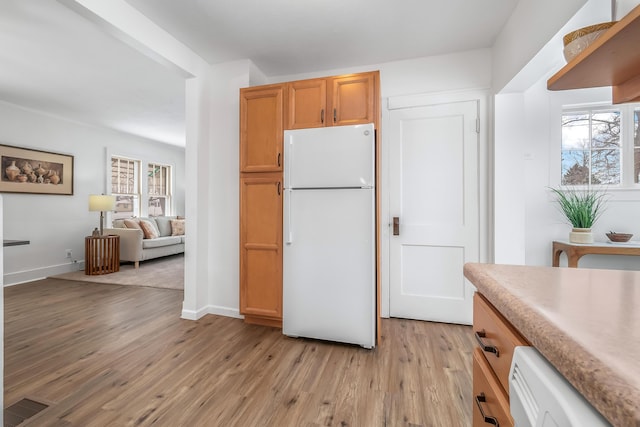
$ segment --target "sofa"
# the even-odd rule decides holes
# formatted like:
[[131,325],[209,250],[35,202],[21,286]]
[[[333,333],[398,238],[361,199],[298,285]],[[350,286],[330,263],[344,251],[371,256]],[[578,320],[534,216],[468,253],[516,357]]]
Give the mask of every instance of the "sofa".
[[145,217],[113,220],[113,228],[104,228],[104,234],[120,235],[120,261],[134,262],[135,269],[139,268],[139,262],[160,257],[184,253],[185,244],[184,225],[184,219],[173,216],[161,216],[157,217]]

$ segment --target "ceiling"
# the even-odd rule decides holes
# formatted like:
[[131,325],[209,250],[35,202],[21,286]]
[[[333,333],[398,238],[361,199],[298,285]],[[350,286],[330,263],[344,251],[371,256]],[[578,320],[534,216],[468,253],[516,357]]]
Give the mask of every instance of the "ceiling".
[[[268,76],[288,75],[364,65],[490,47],[511,14],[518,0],[339,0],[273,0],[269,1],[253,0],[125,0],[211,64],[249,58]],[[71,120],[109,128],[176,145],[184,145],[184,79],[104,32],[95,25],[58,2],[51,0],[1,0],[0,5],[0,100]]]

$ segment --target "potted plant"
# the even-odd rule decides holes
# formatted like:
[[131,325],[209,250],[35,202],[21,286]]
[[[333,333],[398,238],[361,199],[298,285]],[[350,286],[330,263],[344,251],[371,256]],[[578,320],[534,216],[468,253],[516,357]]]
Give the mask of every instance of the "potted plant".
[[551,188],[555,195],[560,210],[573,228],[570,234],[570,242],[575,243],[593,243],[593,236],[590,229],[603,212],[606,193],[591,188],[578,190],[568,189],[559,189]]

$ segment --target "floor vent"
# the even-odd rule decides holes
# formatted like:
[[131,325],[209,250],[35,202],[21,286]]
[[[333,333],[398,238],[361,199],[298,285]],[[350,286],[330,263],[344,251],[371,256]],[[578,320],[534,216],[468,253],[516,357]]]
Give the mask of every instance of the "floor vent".
[[13,427],[17,426],[27,419],[33,416],[48,407],[48,405],[29,399],[25,398],[8,407],[4,411],[4,427]]

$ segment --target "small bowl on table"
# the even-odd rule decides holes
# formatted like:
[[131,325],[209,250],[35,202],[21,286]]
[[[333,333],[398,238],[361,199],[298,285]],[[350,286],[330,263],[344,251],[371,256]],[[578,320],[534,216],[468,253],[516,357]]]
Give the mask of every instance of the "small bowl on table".
[[623,233],[609,232],[610,233],[606,233],[606,235],[612,243],[613,242],[628,242],[634,234]]

